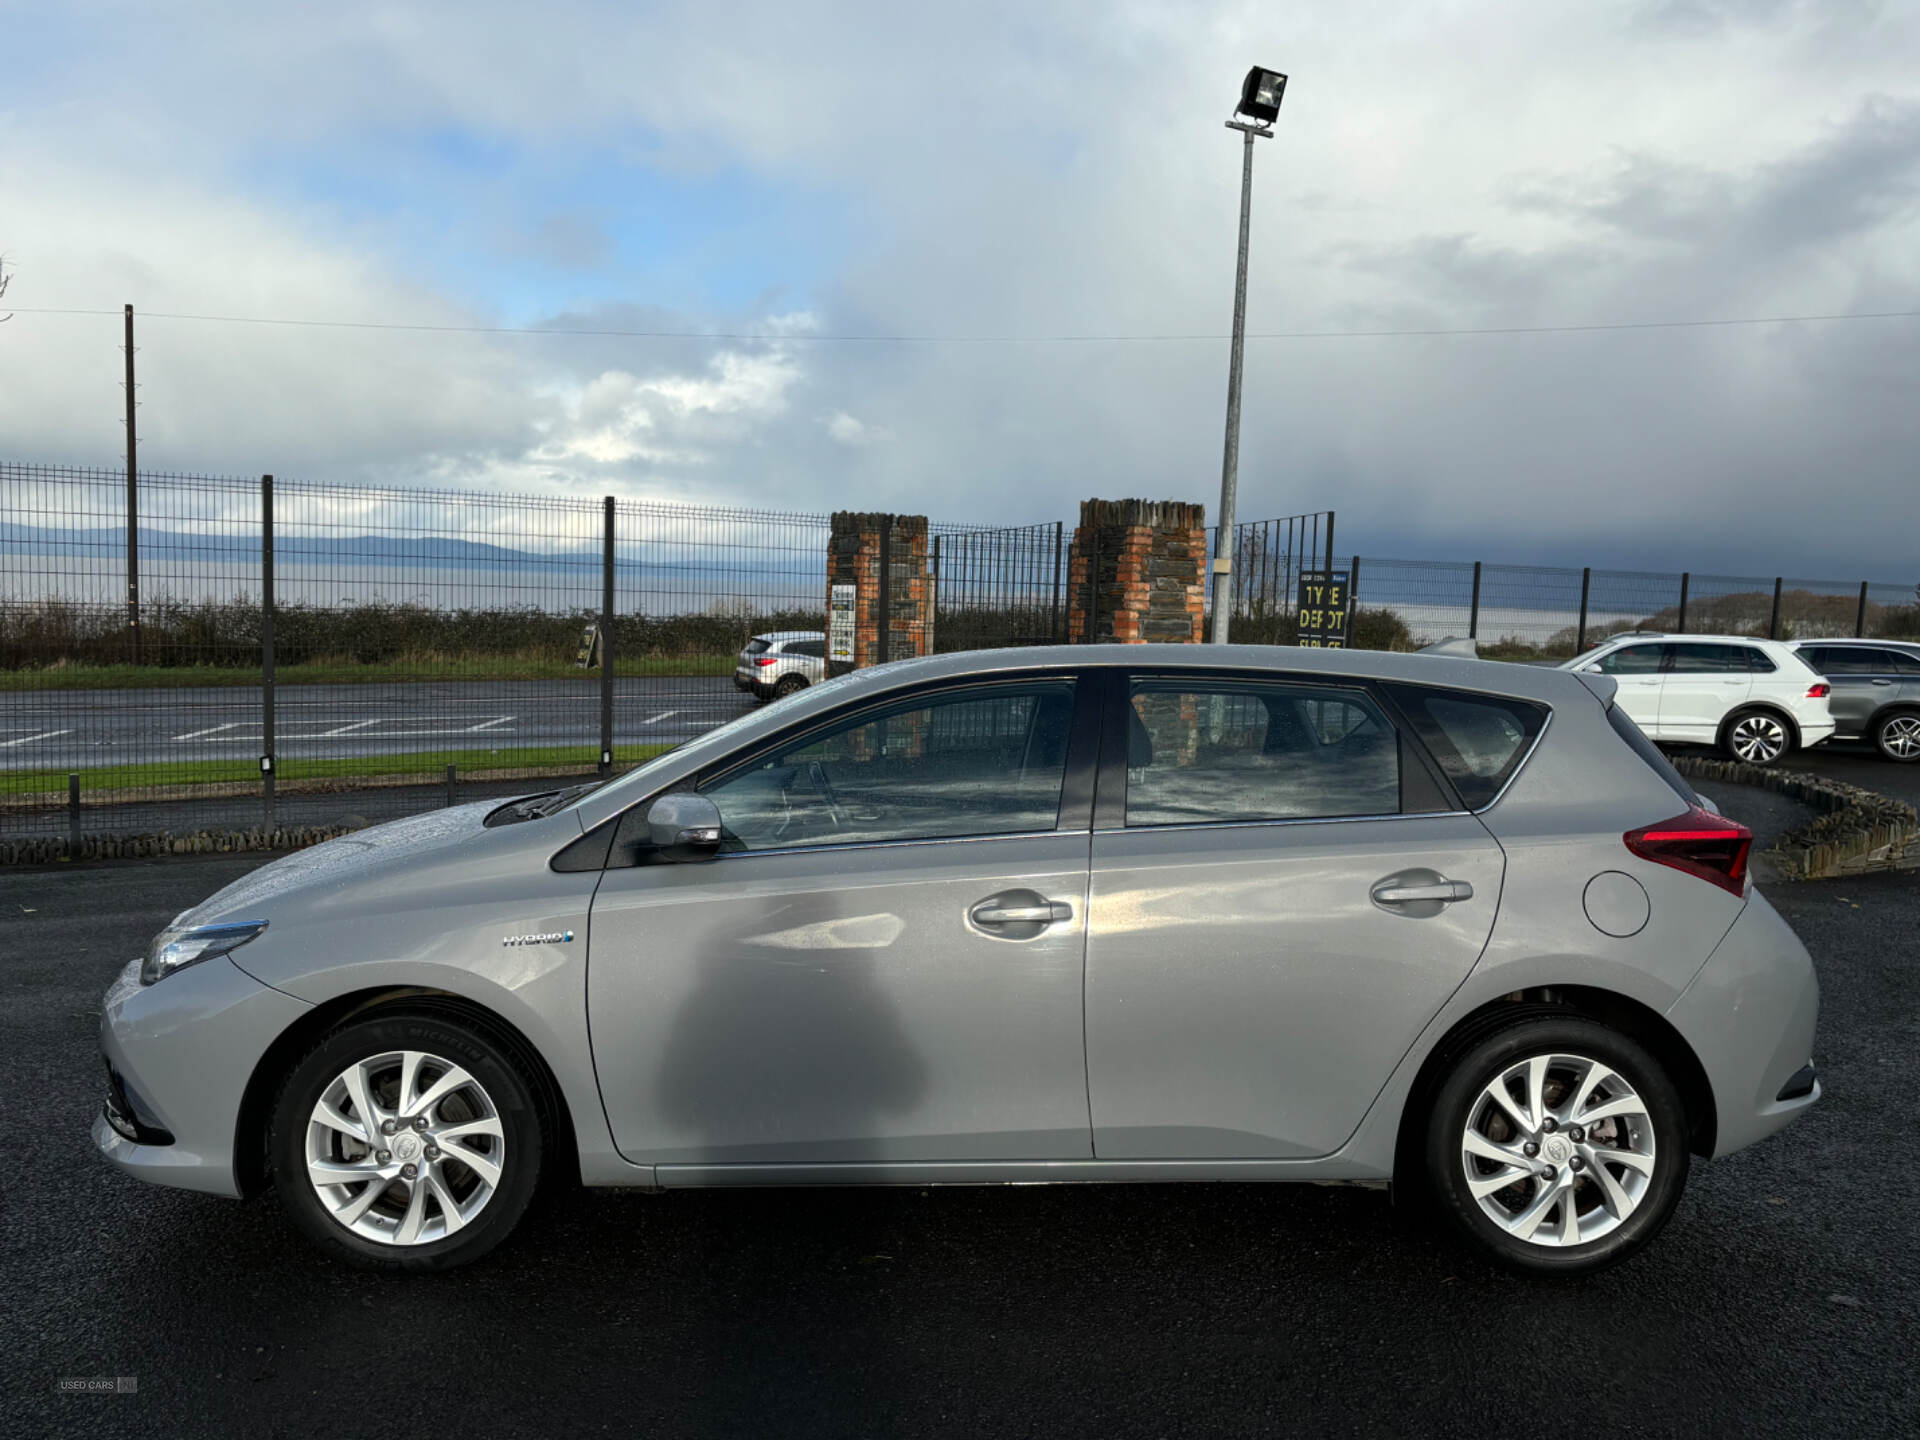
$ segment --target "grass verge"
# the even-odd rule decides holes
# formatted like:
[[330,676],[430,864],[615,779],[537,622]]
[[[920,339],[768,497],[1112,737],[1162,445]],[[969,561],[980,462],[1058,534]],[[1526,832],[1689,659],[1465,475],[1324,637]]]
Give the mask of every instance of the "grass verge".
[[[276,684],[339,684],[572,679],[598,683],[599,669],[585,669],[565,660],[498,658],[412,660],[389,663],[317,662],[276,667]],[[156,689],[207,686],[258,686],[262,679],[259,666],[61,665],[35,669],[0,670],[0,691],[87,689]],[[615,674],[621,677],[706,677],[731,675],[736,661],[733,655],[696,655],[692,656],[643,656],[616,662]]]
[[[578,746],[550,746],[426,751],[317,760],[282,759],[277,772],[280,784],[416,777],[423,783],[438,779],[450,763],[462,778],[480,777],[489,772],[571,766],[590,771],[598,761],[597,749]],[[0,774],[0,797],[65,796],[70,772],[79,774],[82,792],[122,791],[161,787],[230,785],[259,782],[257,762],[243,758],[104,766],[78,770],[33,770]],[[616,746],[615,764],[630,767],[675,748],[667,743]]]

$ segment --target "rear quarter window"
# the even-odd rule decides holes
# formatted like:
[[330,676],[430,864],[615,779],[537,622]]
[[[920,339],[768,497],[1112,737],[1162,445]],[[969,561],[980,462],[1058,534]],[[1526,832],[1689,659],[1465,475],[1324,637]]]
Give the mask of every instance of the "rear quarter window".
[[1474,692],[1395,684],[1386,687],[1469,809],[1479,809],[1492,802],[1519,768],[1549,718],[1548,708],[1531,702]]

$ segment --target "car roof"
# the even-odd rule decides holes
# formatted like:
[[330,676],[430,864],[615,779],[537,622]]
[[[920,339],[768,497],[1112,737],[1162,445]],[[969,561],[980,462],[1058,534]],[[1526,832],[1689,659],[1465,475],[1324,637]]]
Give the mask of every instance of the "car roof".
[[848,679],[870,678],[870,683],[889,686],[927,680],[982,677],[1068,667],[1147,666],[1202,670],[1256,670],[1332,679],[1376,679],[1470,689],[1551,703],[1593,698],[1579,679],[1557,669],[1435,654],[1268,645],[1149,643],[1034,646],[972,651],[903,660],[854,672]]
[[825,631],[794,630],[790,631],[767,632],[754,635],[750,639],[772,642],[782,642],[796,640],[825,639]]
[[1816,645],[1840,647],[1857,646],[1882,648],[1886,647],[1910,649],[1920,649],[1920,641],[1863,637],[1814,637],[1788,642],[1793,649]]
[[1626,642],[1655,640],[1680,644],[1697,643],[1723,643],[1762,646],[1784,646],[1788,643],[1750,635],[1656,632],[1621,632],[1600,642],[1596,649],[1612,644],[1616,641]]

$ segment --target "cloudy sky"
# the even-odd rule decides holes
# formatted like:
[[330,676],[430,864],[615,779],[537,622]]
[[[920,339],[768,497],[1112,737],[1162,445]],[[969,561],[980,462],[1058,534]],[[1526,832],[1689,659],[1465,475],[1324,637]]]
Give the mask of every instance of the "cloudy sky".
[[1240,141],[1221,127],[1250,62],[1292,73],[1278,132],[1257,154],[1249,315],[1248,349],[1241,518],[1337,507],[1342,547],[1386,554],[1914,579],[1920,318],[1501,335],[1280,337],[1341,332],[1592,326],[1920,310],[1920,5],[1869,0],[1582,0],[969,4],[673,3],[174,5],[0,2],[8,79],[0,98],[0,244],[15,275],[0,336],[0,458],[114,465],[122,453],[118,310],[396,325],[678,332],[753,338],[570,337],[143,319],[139,336],[142,460],[149,467],[822,509],[887,507],[947,519],[1055,520],[1088,495],[1217,500]]

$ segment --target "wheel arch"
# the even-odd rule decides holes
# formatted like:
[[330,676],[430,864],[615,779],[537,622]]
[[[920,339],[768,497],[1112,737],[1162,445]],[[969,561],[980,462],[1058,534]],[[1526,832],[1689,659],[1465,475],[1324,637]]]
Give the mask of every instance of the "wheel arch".
[[578,1174],[578,1149],[573,1116],[553,1070],[539,1050],[507,1018],[469,998],[446,991],[417,986],[384,986],[349,992],[323,1001],[295,1020],[264,1051],[248,1077],[236,1120],[233,1153],[235,1182],[243,1198],[264,1191],[269,1181],[268,1140],[273,1104],[288,1069],[320,1037],[347,1020],[404,1005],[432,1009],[487,1030],[516,1057],[533,1088],[547,1129],[546,1175]]
[[1662,1065],[1680,1094],[1687,1117],[1689,1151],[1704,1157],[1712,1154],[1717,1138],[1717,1112],[1712,1087],[1703,1066],[1684,1037],[1656,1009],[1616,992],[1583,985],[1536,986],[1497,997],[1462,1017],[1432,1046],[1419,1069],[1402,1108],[1395,1149],[1395,1175],[1419,1174],[1427,1113],[1452,1061],[1492,1033],[1529,1019],[1582,1017],[1616,1028],[1647,1048]]
[[1762,699],[1745,701],[1736,706],[1724,716],[1716,732],[1715,747],[1725,749],[1729,731],[1737,719],[1750,712],[1763,711],[1775,717],[1785,725],[1790,739],[1789,753],[1803,749],[1801,730],[1795,717],[1788,708],[1772,700]]

